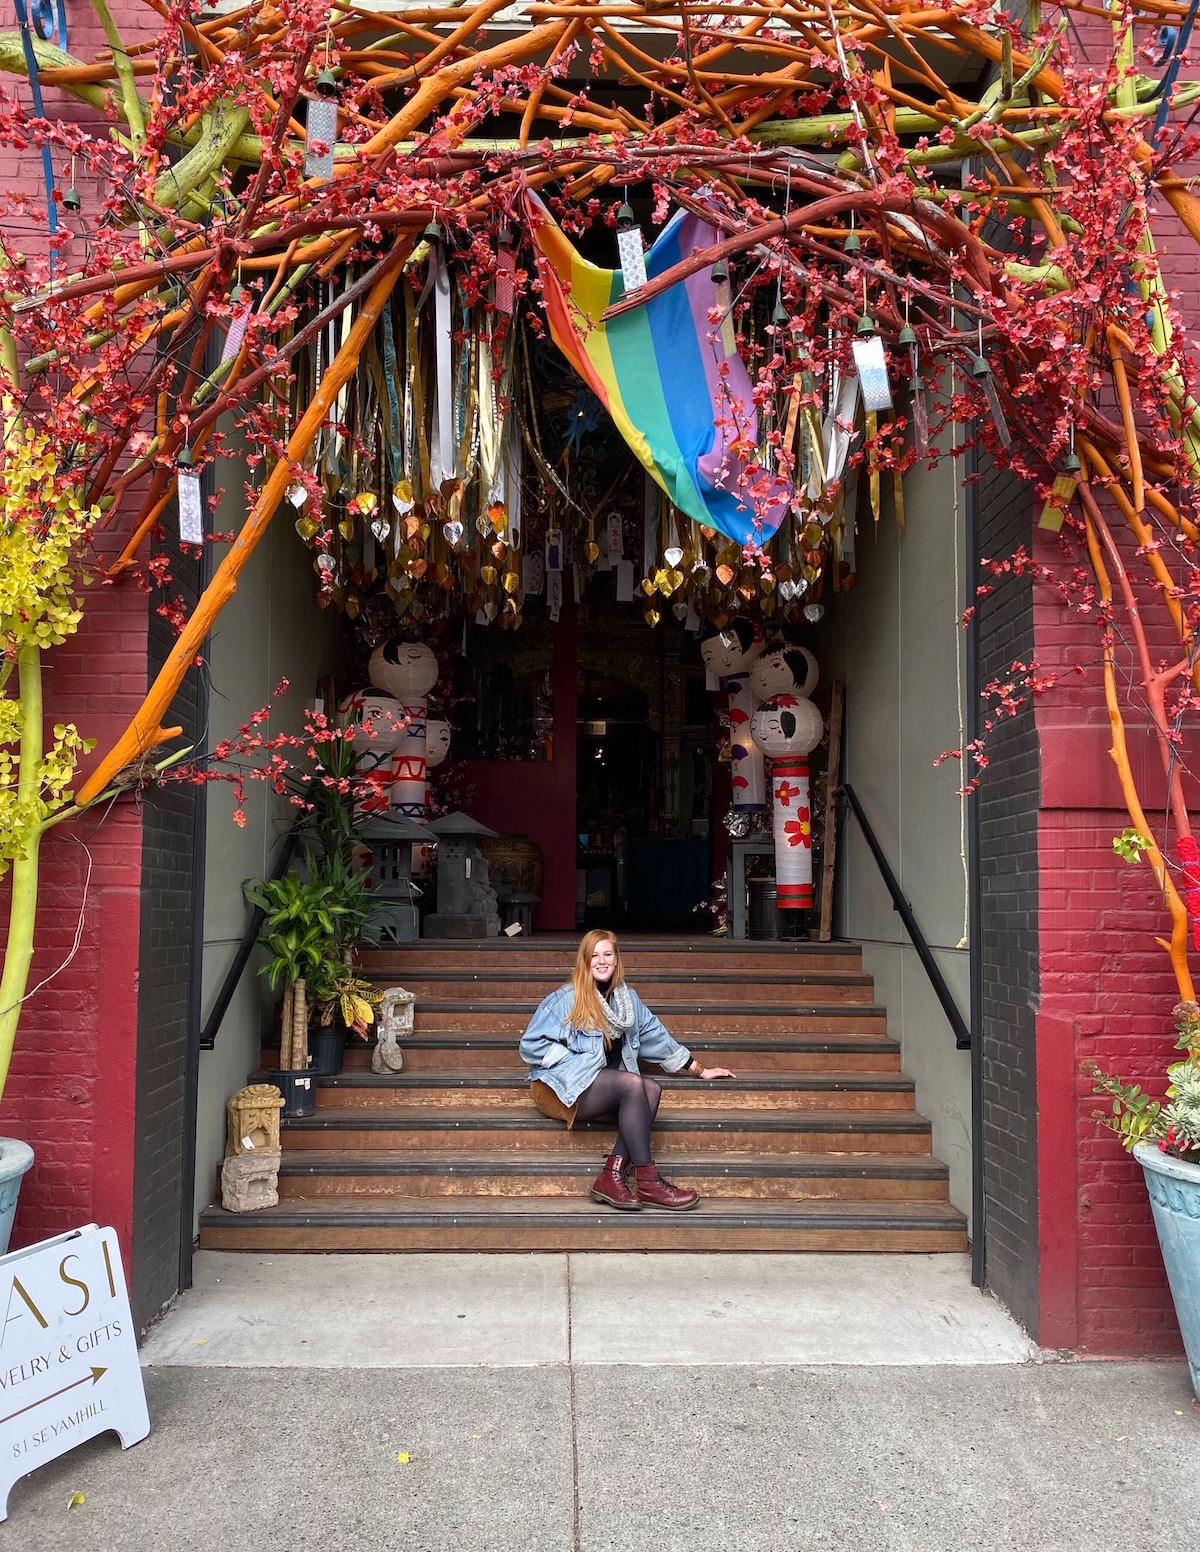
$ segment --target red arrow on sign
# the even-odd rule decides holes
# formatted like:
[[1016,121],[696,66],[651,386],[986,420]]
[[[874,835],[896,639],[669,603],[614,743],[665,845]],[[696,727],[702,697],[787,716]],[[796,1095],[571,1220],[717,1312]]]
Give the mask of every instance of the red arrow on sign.
[[30,1403],[4,1418],[0,1418],[0,1427],[34,1408],[42,1405],[78,1387],[90,1383],[94,1386],[103,1374],[107,1372],[106,1367],[97,1367],[93,1366],[87,1375],[63,1387],[38,1401]]

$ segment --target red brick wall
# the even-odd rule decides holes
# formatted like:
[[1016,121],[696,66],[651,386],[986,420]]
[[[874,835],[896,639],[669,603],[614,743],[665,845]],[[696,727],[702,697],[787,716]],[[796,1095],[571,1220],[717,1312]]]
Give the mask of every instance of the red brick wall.
[[[13,1248],[90,1221],[113,1225],[120,1235],[126,1268],[130,1265],[133,1177],[133,1129],[140,917],[141,822],[129,799],[96,808],[79,822],[52,830],[43,847],[37,938],[30,988],[53,974],[53,981],[30,996],[24,1010],[9,1080],[0,1109],[0,1133],[28,1140],[35,1150],[35,1165],[23,1186],[13,1238]],[[103,749],[121,732],[144,696],[147,680],[147,600],[136,588],[97,586],[87,591],[85,623],[77,636],[47,656],[45,676],[47,721],[72,720]],[[31,149],[18,158],[0,155],[5,187],[41,192],[41,157]],[[71,8],[71,52],[90,58],[104,41],[87,9]],[[136,0],[115,0],[112,10],[128,42],[135,38],[148,13]],[[47,111],[95,121],[93,112],[46,90]],[[39,238],[30,232],[24,249],[34,252]],[[63,969],[78,932],[80,943],[69,965]],[[27,87],[18,86],[23,101],[29,102]]]
[[[1175,1040],[1170,1012],[1178,996],[1167,956],[1155,941],[1168,922],[1147,865],[1128,865],[1112,853],[1112,839],[1129,824],[1111,759],[1095,626],[1068,615],[1052,595],[1041,589],[1035,606],[1035,640],[1039,663],[1085,664],[1085,674],[1058,688],[1037,707],[1042,754],[1042,787],[1039,823],[1041,997],[1037,1023],[1041,1342],[1100,1355],[1173,1354],[1180,1344],[1140,1168],[1093,1117],[1100,1104],[1081,1068],[1086,1059],[1160,1094]],[[1148,814],[1161,836],[1163,783],[1156,745],[1131,705],[1126,707],[1131,757]],[[1147,628],[1156,628],[1162,605],[1146,599]],[[1056,564],[1057,547],[1039,535],[1043,560]]]

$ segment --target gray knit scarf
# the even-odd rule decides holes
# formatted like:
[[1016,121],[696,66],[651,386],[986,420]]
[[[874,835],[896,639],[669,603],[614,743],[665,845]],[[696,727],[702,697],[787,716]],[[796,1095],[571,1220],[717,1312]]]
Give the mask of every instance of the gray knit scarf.
[[635,1020],[635,1010],[628,986],[623,982],[613,988],[602,998],[608,1027],[606,1045],[612,1041],[619,1040],[632,1026]]

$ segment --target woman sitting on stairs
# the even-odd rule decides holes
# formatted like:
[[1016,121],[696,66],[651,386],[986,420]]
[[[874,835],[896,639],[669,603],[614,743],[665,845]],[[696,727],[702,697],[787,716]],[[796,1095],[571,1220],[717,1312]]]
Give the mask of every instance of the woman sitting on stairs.
[[[594,930],[582,937],[570,982],[543,999],[520,1041],[520,1055],[530,1068],[531,1097],[540,1111],[572,1128],[577,1120],[593,1121],[612,1116],[617,1124],[616,1144],[590,1189],[593,1199],[620,1209],[658,1208],[677,1211],[693,1208],[699,1200],[698,1193],[677,1187],[662,1178],[651,1156],[651,1131],[662,1091],[657,1081],[640,1075],[639,1058],[651,1060],[669,1073],[687,1073],[706,1080],[735,1077],[727,1068],[705,1067],[674,1039],[626,983],[617,939],[608,931]],[[632,1163],[633,1189],[625,1178]]]

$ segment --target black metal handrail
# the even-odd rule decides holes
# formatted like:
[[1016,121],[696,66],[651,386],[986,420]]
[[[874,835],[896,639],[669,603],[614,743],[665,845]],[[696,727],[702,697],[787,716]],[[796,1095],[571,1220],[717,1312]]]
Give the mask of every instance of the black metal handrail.
[[[209,1050],[214,1049],[216,1036],[259,937],[265,914],[261,907],[255,907],[248,921],[234,958],[228,969],[198,1040],[198,1049]],[[287,870],[295,851],[304,817],[302,812],[295,819],[285,836],[270,876],[271,881],[281,878]]]
[[970,1049],[972,1045],[971,1032],[965,1023],[941,971],[917,922],[910,903],[905,896],[872,828],[859,799],[850,784],[844,782],[838,790],[845,799],[856,820],[875,861],[894,908],[898,913],[930,982],[932,988],[952,1028],[958,1049]]

